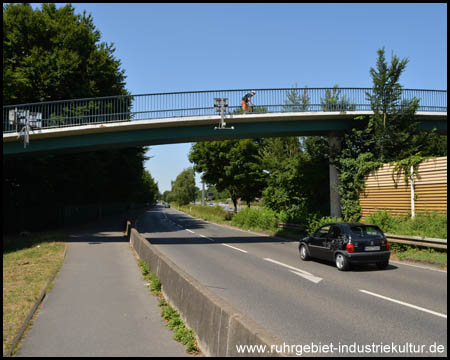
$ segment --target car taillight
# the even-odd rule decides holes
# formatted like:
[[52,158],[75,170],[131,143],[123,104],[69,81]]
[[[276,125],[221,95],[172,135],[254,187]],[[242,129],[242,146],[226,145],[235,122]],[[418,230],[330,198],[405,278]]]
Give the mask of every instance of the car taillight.
[[390,250],[390,245],[388,241],[386,241],[386,250]]
[[355,249],[353,243],[350,243],[350,242],[346,244],[346,252],[350,253],[354,253],[355,251]]

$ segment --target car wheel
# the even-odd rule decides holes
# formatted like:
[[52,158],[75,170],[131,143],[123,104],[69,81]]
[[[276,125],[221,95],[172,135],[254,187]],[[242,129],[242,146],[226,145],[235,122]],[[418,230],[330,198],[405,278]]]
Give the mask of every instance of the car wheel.
[[300,258],[305,261],[307,261],[311,259],[311,257],[305,244],[302,244],[300,247]]
[[335,258],[335,261],[337,269],[341,271],[345,271],[349,269],[349,262],[347,258],[347,257],[340,253],[338,253]]
[[376,263],[377,268],[381,270],[386,268],[388,266],[389,262],[390,261],[383,261],[385,262],[380,262]]

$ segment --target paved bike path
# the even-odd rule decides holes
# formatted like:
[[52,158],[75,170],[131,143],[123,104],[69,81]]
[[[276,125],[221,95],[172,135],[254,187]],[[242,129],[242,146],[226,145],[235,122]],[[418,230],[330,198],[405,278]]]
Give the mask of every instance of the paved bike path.
[[22,341],[16,356],[175,356],[189,356],[185,350],[185,346],[172,339],[173,333],[165,326],[157,300],[150,292],[143,279],[135,257],[123,235],[124,220],[109,221],[69,232],[66,257],[63,265],[51,289],[41,305],[31,327]]

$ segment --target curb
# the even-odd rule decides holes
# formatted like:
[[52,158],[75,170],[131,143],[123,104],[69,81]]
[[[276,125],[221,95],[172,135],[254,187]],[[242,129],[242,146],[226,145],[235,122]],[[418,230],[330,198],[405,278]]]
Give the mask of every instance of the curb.
[[23,335],[28,326],[29,321],[31,320],[35,313],[38,307],[41,303],[47,294],[50,286],[52,284],[63,265],[66,257],[67,249],[67,242],[66,244],[63,256],[63,260],[61,264],[51,277],[44,288],[25,319],[22,325],[12,343],[4,356],[5,357],[10,357],[13,351],[22,338]]
[[[186,325],[194,330],[200,350],[206,356],[244,356],[236,350],[238,345],[248,344],[269,346],[283,343],[281,339],[271,334],[256,322],[235,308],[227,302],[212,292],[197,280],[180,268],[171,260],[163,254],[139,233],[136,229],[132,228],[130,232],[130,241],[131,245],[140,258],[144,260],[161,281],[163,295],[180,314]],[[275,353],[255,354],[250,353],[245,356],[273,356],[284,357],[284,355]]]

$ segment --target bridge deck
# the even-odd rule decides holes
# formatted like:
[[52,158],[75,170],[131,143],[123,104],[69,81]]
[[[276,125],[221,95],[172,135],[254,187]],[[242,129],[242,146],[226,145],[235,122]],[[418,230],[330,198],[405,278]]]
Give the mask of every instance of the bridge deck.
[[[324,135],[334,132],[340,132],[356,127],[364,126],[366,122],[355,119],[361,116],[367,119],[372,114],[370,101],[373,91],[368,88],[290,88],[284,89],[257,89],[253,101],[258,104],[254,112],[243,115],[240,103],[242,96],[250,90],[219,90],[116,96],[82,99],[66,100],[3,106],[3,154],[48,151],[81,151],[95,148],[149,145],[235,138],[281,136]],[[435,129],[446,134],[447,128],[447,92],[443,90],[425,90],[403,89],[398,104],[399,109],[414,99],[418,100],[417,114],[421,131]],[[235,130],[213,130],[220,122],[219,105],[225,98],[227,106],[223,108],[227,124],[234,126]],[[29,141],[25,150],[23,140],[17,138],[19,134]],[[38,130],[31,130],[29,125],[35,126]]]
[[[5,155],[31,152],[54,151],[72,151],[89,150],[105,148],[164,144],[238,138],[281,136],[323,135],[342,132],[353,127],[364,126],[367,122],[354,119],[360,116],[368,117],[372,111],[344,111],[342,112],[299,112],[234,115],[225,119],[228,126],[232,125],[235,130],[217,130],[213,129],[220,123],[220,115],[123,121],[101,124],[94,124],[61,128],[42,129],[30,132],[30,142],[25,150],[22,140],[18,140],[18,132],[3,134],[3,151]],[[420,112],[416,114],[420,121],[422,130],[430,130],[436,128],[442,133],[446,133],[447,113]]]

